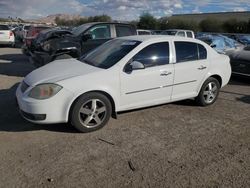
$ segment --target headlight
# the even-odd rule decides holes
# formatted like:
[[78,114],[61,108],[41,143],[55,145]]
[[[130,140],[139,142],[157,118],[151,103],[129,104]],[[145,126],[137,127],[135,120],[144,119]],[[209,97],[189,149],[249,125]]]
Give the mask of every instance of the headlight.
[[56,84],[41,84],[36,86],[30,91],[30,92],[28,96],[32,98],[41,100],[43,99],[47,99],[57,94],[62,88],[63,87]]

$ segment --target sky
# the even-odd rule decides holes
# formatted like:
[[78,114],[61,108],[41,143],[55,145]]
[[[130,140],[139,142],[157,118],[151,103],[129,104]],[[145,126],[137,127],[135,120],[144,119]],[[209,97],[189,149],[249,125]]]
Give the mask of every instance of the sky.
[[234,11],[250,11],[250,0],[0,0],[0,17],[19,17],[25,19],[35,19],[41,17],[45,17],[52,14],[56,14],[60,13],[65,14],[75,14],[85,16],[90,16],[106,14],[117,20],[122,20],[126,21],[138,19],[141,14],[147,12],[158,18],[175,14],[200,13]]

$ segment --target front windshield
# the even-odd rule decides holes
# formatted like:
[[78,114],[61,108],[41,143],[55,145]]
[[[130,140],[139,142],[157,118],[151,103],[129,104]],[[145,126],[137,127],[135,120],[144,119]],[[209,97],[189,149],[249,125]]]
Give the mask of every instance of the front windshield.
[[177,31],[163,31],[162,34],[167,35],[176,35]]
[[79,26],[75,28],[73,28],[72,33],[76,36],[80,35],[82,33],[94,24],[89,24],[91,23],[87,24],[84,24]]
[[142,42],[138,41],[132,40],[119,39],[115,39],[105,43],[84,57],[84,56],[80,58],[80,61],[84,62],[93,66],[105,69],[108,69],[119,61],[137,46]]

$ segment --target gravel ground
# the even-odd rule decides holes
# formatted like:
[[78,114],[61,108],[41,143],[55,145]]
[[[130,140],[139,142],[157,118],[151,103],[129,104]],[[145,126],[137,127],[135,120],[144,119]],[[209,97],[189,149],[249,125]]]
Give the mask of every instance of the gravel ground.
[[107,126],[96,132],[85,134],[78,133],[69,124],[49,125],[37,125],[29,123],[21,118],[14,104],[14,95],[17,84],[28,73],[34,69],[25,56],[21,55],[20,49],[0,48],[0,168],[0,187],[85,187],[89,188],[104,187],[209,187],[223,187],[227,188],[234,187],[250,187],[250,84],[248,80],[234,79],[221,91],[218,101],[213,105],[205,108],[197,106],[190,100],[119,114],[118,120],[111,120]]

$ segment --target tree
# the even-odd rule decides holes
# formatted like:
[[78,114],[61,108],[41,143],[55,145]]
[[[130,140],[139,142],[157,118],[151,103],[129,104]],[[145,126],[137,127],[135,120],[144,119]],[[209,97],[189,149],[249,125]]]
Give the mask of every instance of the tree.
[[88,22],[108,22],[112,21],[111,17],[107,15],[103,15],[105,14],[97,16],[90,17],[88,18]]
[[199,28],[198,23],[193,21],[189,21],[178,19],[161,18],[159,21],[160,21],[160,27],[162,30],[169,29],[181,29],[192,30],[196,32],[200,29]]
[[199,25],[202,32],[221,32],[223,31],[222,26],[222,22],[219,21],[215,19],[209,18],[206,19],[202,21],[201,21]]
[[155,17],[148,13],[146,13],[142,15],[141,14],[140,19],[138,23],[138,28],[143,29],[158,29],[159,27],[159,25],[157,19]]
[[76,26],[91,22],[108,22],[112,21],[111,17],[107,15],[98,15],[100,16],[95,16],[86,18],[82,18],[69,20],[61,19],[60,17],[56,17],[55,19],[55,23],[58,25],[63,26]]

